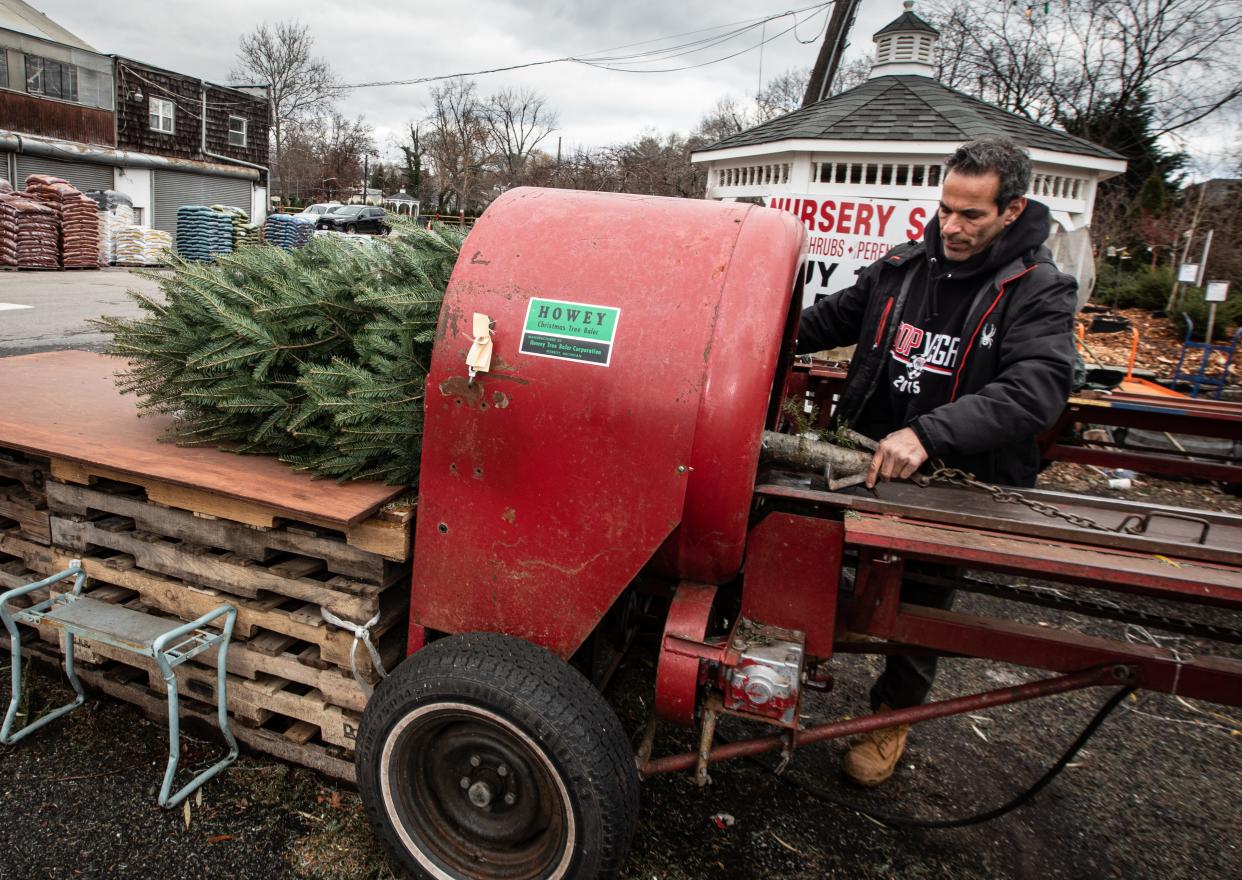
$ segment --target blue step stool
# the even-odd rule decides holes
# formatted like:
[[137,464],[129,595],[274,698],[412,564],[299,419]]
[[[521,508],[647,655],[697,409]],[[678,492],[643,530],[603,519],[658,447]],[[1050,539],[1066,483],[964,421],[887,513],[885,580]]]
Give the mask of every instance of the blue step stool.
[[[45,579],[0,594],[0,617],[11,638],[12,662],[11,666],[12,696],[0,732],[0,743],[10,745],[84,704],[85,694],[74,669],[74,637],[103,643],[156,660],[167,688],[169,713],[169,757],[158,802],[161,807],[173,808],[236,759],[239,748],[229,726],[226,704],[226,652],[236,620],[236,607],[225,604],[189,623],[162,618],[81,595],[87,578],[79,560],[73,560],[68,568]],[[180,757],[179,695],[173,668],[218,645],[216,694],[218,723],[230,749],[225,757],[197,775],[174,794],[170,794]],[[13,728],[22,694],[22,664],[21,637],[17,623],[54,625],[65,633],[65,672],[77,695],[73,701],[50,712],[14,733]],[[73,577],[73,590],[19,610],[9,610],[10,601]],[[222,616],[226,618],[222,632],[215,632],[203,627]]]

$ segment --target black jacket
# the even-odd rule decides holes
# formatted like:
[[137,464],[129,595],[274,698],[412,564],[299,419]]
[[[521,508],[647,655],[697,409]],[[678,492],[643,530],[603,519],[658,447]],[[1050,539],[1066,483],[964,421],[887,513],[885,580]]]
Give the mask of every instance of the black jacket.
[[[924,400],[896,416],[881,434],[908,426],[917,433],[931,459],[970,471],[983,480],[1017,486],[1032,486],[1040,466],[1036,437],[1062,413],[1070,388],[1074,352],[1073,325],[1077,304],[1076,280],[1058,271],[1042,242],[1049,232],[1048,208],[1031,201],[1022,215],[994,242],[986,256],[974,265],[974,295],[966,315],[951,380],[945,384],[947,399]],[[857,343],[835,417],[837,424],[856,425],[880,383],[886,381],[894,336],[905,315],[935,307],[940,251],[937,219],[932,218],[923,241],[901,245],[863,271],[855,285],[823,299],[801,313],[797,350],[810,352]]]

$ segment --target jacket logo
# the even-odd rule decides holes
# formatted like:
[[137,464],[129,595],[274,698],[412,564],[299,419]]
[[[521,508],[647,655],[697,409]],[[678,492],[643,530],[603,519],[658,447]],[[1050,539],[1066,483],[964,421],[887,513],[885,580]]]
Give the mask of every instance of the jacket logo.
[[924,330],[903,322],[899,328],[893,343],[893,351],[904,357],[908,357],[917,348],[921,345],[925,335]]
[[983,328],[980,340],[980,346],[983,348],[991,348],[996,332],[996,326],[993,324],[988,324]]
[[960,338],[944,333],[929,333],[924,329],[903,321],[899,326],[894,335],[890,356],[904,368],[904,374],[897,374],[892,382],[893,387],[904,394],[917,395],[921,393],[921,380],[930,376],[952,376],[957,357]]

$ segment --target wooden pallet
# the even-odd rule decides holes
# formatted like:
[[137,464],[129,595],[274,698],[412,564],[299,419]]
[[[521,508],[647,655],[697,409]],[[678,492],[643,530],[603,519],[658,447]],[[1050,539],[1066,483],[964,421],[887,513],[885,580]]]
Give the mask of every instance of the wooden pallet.
[[[347,751],[323,742],[317,737],[318,729],[306,723],[274,715],[261,725],[253,727],[238,723],[232,727],[235,737],[246,748],[315,770],[331,778],[351,784],[356,784],[354,766]],[[144,671],[124,664],[110,662],[96,667],[84,665],[77,670],[80,679],[88,687],[137,706],[154,721],[163,725],[167,720],[167,705],[165,697],[151,691],[147,685],[148,677]],[[183,725],[205,731],[216,729],[214,705],[208,706],[196,700],[184,700],[181,706]],[[59,669],[60,657],[54,648],[36,643],[23,642],[23,654],[46,665]],[[6,634],[0,631],[0,647],[6,651],[12,649]],[[72,715],[65,723],[72,723]]]
[[[147,499],[153,503],[207,517],[223,519],[262,529],[271,529],[288,520],[278,509],[258,503],[231,498],[212,492],[167,482],[156,478],[83,462],[52,456],[51,461],[51,475],[60,482],[88,486],[100,480],[131,485],[142,489]],[[343,533],[346,543],[362,551],[399,562],[410,559],[413,507],[400,507],[395,509],[382,510],[369,518],[344,527]],[[310,525],[326,525],[322,522]]]
[[[332,705],[357,713],[365,709],[368,698],[351,673],[322,659],[318,646],[277,633],[255,630],[248,639],[234,633],[227,656],[227,668],[231,674],[255,682],[281,678],[293,686],[316,690]],[[161,614],[161,609],[148,605],[136,591],[90,580],[84,594],[96,600],[125,605],[135,610]],[[398,627],[379,640],[378,649],[386,669],[394,668],[404,655],[404,631]],[[41,574],[0,562],[0,590],[41,579]],[[214,671],[218,656],[214,649],[194,657],[195,664]],[[61,645],[63,641],[58,629],[49,626],[40,628],[39,637],[50,644]],[[29,595],[27,602],[16,601],[23,607],[48,597],[47,589]],[[378,682],[378,675],[371,673],[369,657],[365,672],[372,685]],[[359,660],[366,654],[365,647],[359,647]],[[83,655],[88,661],[94,654],[86,650]]]
[[264,564],[283,552],[321,560],[329,572],[384,587],[408,578],[410,569],[408,563],[395,562],[381,555],[363,550],[348,543],[343,533],[318,526],[290,523],[268,528],[260,528],[227,519],[217,519],[151,502],[143,488],[126,483],[101,481],[92,487],[50,481],[46,488],[48,508],[53,512],[89,517],[100,513],[131,518],[139,530],[201,545],[225,549]]
[[[261,673],[253,680],[231,674],[227,675],[226,701],[230,717],[247,727],[261,727],[277,716],[309,726],[314,728],[323,742],[353,752],[361,713],[331,704],[319,690],[271,674]],[[75,658],[83,664],[101,665],[108,661],[140,669],[148,675],[148,688],[154,693],[166,693],[166,687],[155,660],[104,644],[75,639]],[[215,707],[216,670],[196,664],[186,663],[173,668],[181,697],[199,701],[208,712]]]
[[21,533],[32,540],[42,544],[50,544],[50,523],[45,499],[30,494],[21,482],[0,477],[0,525],[4,525],[6,520],[15,523]]
[[[228,601],[238,609],[235,636],[266,648],[274,659],[255,669],[280,675],[318,687],[318,683],[291,675],[279,659],[289,652],[302,656],[309,645],[317,649],[318,663],[349,671],[354,644],[353,634],[324,622],[317,605],[274,595],[248,600],[136,567],[134,559],[124,554],[90,554],[79,556],[91,583],[124,588],[140,596],[143,602],[160,613],[191,621]],[[0,583],[17,587],[66,568],[74,555],[61,547],[46,547],[24,539],[13,530],[0,531]],[[383,593],[381,618],[371,631],[378,644],[388,633],[396,646],[394,659],[401,658],[409,594],[406,588],[394,588]],[[378,679],[366,650],[360,647],[357,653],[358,672],[373,683]],[[3,573],[19,564],[35,576],[31,577],[18,571]]]
[[140,530],[132,519],[120,516],[102,516],[96,519],[55,514],[50,517],[52,544],[83,556],[96,555],[99,548],[130,556],[137,567],[145,571],[180,578],[196,584],[221,590],[235,596],[258,600],[272,594],[323,607],[334,614],[357,623],[364,623],[379,611],[382,587],[331,574],[322,560],[293,554],[282,554],[269,562],[258,562],[233,552],[167,537]]
[[26,454],[16,450],[0,448],[0,478],[20,482],[28,493],[36,498],[44,496],[46,479],[50,472],[50,463],[48,459]]
[[[251,679],[229,672],[226,701],[230,716],[246,726],[260,727],[277,715],[314,727],[323,741],[349,751],[353,750],[365,697],[351,678],[344,699],[362,707],[355,709],[336,705],[318,688],[265,672],[256,672]],[[98,666],[118,663],[142,670],[147,676],[149,689],[158,693],[166,693],[166,687],[156,661],[117,647],[77,637],[74,642],[76,664],[80,666]],[[214,706],[217,674],[214,664],[185,663],[174,668],[180,695]],[[63,655],[66,637],[60,628],[46,624],[36,628],[40,640]],[[101,601],[124,602],[127,590],[104,584],[88,591],[88,595]],[[252,662],[256,653],[240,642],[230,644],[229,656],[248,654]],[[27,604],[46,598],[46,590],[20,598]],[[151,610],[130,600],[129,604],[137,610]]]

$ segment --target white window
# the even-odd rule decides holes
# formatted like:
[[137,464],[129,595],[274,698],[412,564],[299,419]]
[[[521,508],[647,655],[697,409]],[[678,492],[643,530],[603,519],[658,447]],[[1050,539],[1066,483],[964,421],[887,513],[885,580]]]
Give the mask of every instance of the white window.
[[173,133],[175,129],[174,103],[170,100],[152,97],[149,101],[149,121],[151,130]]
[[247,120],[243,117],[229,115],[229,122],[228,143],[232,146],[236,146],[245,147],[247,135]]

